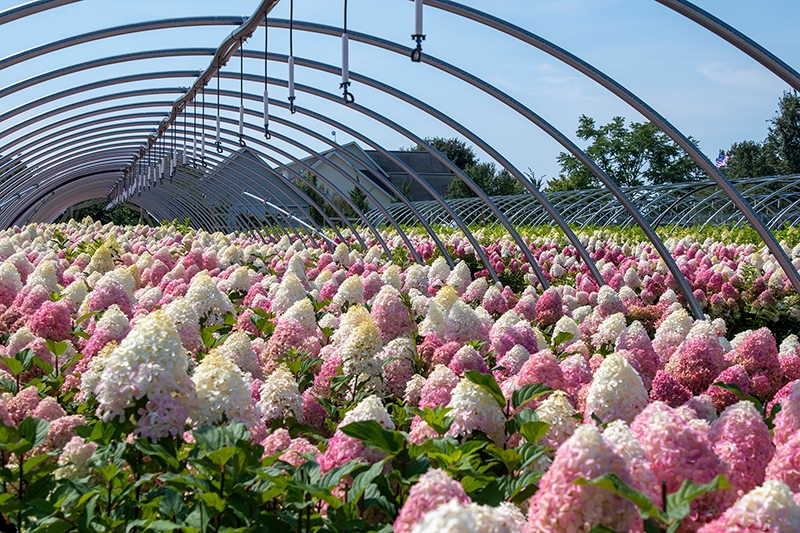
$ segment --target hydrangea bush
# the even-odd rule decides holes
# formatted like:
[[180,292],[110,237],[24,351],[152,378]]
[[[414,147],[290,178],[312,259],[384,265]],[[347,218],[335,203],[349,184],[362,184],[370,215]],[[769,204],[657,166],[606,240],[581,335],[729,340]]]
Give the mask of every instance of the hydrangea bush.
[[[800,300],[774,259],[746,230],[711,229],[702,234],[673,228],[665,240],[706,315],[698,321],[688,313],[676,282],[649,244],[634,230],[585,231],[579,236],[602,273],[603,284],[593,279],[575,251],[550,228],[520,228],[549,285],[544,290],[512,240],[492,227],[474,231],[500,281],[495,283],[464,236],[450,228],[439,228],[449,256],[445,258],[427,235],[410,229],[410,239],[425,264],[416,264],[401,238],[387,230],[382,236],[394,256],[388,257],[375,239],[364,248],[350,235],[332,245],[288,239],[265,244],[251,236],[212,234],[173,226],[129,228],[88,222],[11,228],[0,234],[0,529],[43,532],[158,531],[415,532],[459,531],[504,533],[800,531]],[[787,255],[800,268],[800,233],[791,228],[778,234]]]

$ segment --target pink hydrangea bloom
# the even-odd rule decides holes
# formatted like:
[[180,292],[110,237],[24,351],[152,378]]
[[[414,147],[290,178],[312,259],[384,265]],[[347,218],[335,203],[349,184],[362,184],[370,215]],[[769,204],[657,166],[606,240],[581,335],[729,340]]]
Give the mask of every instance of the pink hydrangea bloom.
[[787,441],[778,446],[773,457],[767,466],[765,474],[766,479],[771,480],[778,480],[784,483],[795,493],[800,493],[800,432],[795,432],[789,437]]
[[768,328],[760,328],[749,335],[741,342],[726,357],[731,364],[741,364],[750,376],[764,375],[767,379],[769,384],[766,390],[761,393],[764,398],[770,396],[782,386],[781,369],[776,340]]
[[518,385],[521,387],[525,385],[536,383],[542,384],[558,390],[566,390],[566,384],[563,373],[558,361],[552,352],[548,349],[532,354],[522,367],[518,375]]
[[441,364],[446,366],[449,365],[454,356],[461,348],[462,344],[454,341],[452,342],[448,342],[438,347],[434,350],[430,360],[430,366],[434,367],[437,365]]
[[539,489],[529,500],[529,516],[528,533],[570,533],[584,531],[598,523],[617,531],[629,531],[637,516],[634,506],[628,501],[608,490],[587,485],[579,486],[572,483],[579,477],[590,479],[610,472],[629,484],[633,483],[628,468],[624,460],[615,452],[596,427],[589,425],[583,425],[576,429],[572,436],[557,450],[552,464],[539,483]]
[[411,325],[408,307],[402,301],[399,293],[395,288],[390,285],[385,285],[376,296],[371,311],[372,316],[381,333],[384,343],[387,343],[393,339],[407,334],[410,330]]
[[445,472],[439,469],[431,469],[420,477],[417,483],[410,488],[408,498],[399,513],[393,525],[395,533],[410,533],[416,523],[428,512],[443,504],[455,499],[463,504],[472,502],[459,482],[454,480]]
[[771,480],[742,497],[719,518],[699,529],[698,533],[792,533],[800,531],[800,508],[795,501],[789,488],[779,481]]
[[14,425],[18,425],[24,419],[33,415],[40,402],[38,389],[34,386],[30,386],[23,389],[6,402],[6,408],[12,420]]
[[[750,392],[750,379],[745,369],[742,365],[736,364],[726,369],[715,378],[712,382],[720,382],[738,386],[742,393],[747,396]],[[706,393],[712,398],[715,409],[721,413],[725,408],[738,402],[738,398],[734,393],[722,388],[711,385]]]
[[471,346],[465,345],[456,352],[447,367],[458,376],[462,376],[465,371],[472,370],[487,374],[490,372],[489,368],[484,359],[477,350]]
[[129,318],[133,318],[133,310],[131,301],[124,287],[117,281],[113,279],[104,279],[90,294],[88,312],[108,309],[112,305],[117,304],[120,309]]
[[[724,466],[713,450],[705,433],[696,429],[675,410],[661,402],[653,402],[639,414],[631,425],[631,431],[640,443],[651,464],[651,468],[659,481],[666,483],[667,492],[675,492],[686,479],[701,484],[710,482],[715,476],[724,473]],[[707,494],[693,502],[690,517],[686,519],[686,524],[699,524],[707,522],[715,518],[730,504],[725,495]]]
[[74,430],[75,426],[82,425],[86,423],[85,417],[81,415],[69,415],[57,419],[51,422],[45,442],[41,446],[42,452],[61,450],[76,434]]
[[70,316],[72,311],[71,305],[67,299],[56,301],[46,301],[42,305],[30,318],[28,322],[29,328],[33,334],[43,338],[55,341],[62,341],[70,338],[71,320]]
[[443,365],[438,365],[429,376],[422,388],[420,395],[419,407],[434,409],[440,406],[446,406],[450,401],[452,391],[459,382],[459,378],[448,368]]
[[790,436],[800,428],[800,382],[795,382],[786,396],[780,400],[781,409],[774,418],[774,442],[778,447],[788,441]]
[[650,401],[660,401],[665,403],[671,407],[678,407],[688,401],[692,396],[691,391],[685,387],[679,382],[668,372],[659,369],[656,374],[655,378],[652,383],[650,394]]
[[40,401],[40,402],[34,411],[32,416],[36,418],[40,418],[51,422],[66,415],[64,410],[53,397],[47,397]]
[[741,494],[749,492],[764,481],[766,468],[775,451],[770,432],[759,413],[750,401],[741,401],[725,409],[721,416],[711,426],[709,436],[715,452],[725,465],[725,476],[729,483]]
[[694,338],[689,340],[678,350],[671,357],[665,368],[677,380],[694,394],[698,394],[705,391],[722,370],[724,364],[723,351],[718,341],[705,338]]
[[549,287],[538,300],[535,305],[536,315],[536,321],[543,326],[554,324],[563,316],[563,307],[561,295],[554,287]]

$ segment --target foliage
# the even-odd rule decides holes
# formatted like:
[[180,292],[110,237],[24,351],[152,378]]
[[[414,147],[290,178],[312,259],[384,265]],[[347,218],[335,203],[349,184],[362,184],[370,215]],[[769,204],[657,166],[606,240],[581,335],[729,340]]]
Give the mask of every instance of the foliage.
[[[75,220],[80,221],[87,217],[102,224],[112,223],[119,226],[129,225],[131,226],[140,224],[140,214],[136,211],[122,205],[118,205],[110,211],[106,211],[105,206],[105,201],[90,206],[74,210],[70,218]],[[64,218],[69,216],[65,213]]]
[[[578,137],[591,142],[585,152],[616,184],[623,187],[697,181],[703,177],[703,172],[683,150],[650,122],[640,123],[632,122],[629,127],[625,125],[625,118],[616,115],[607,125],[597,126],[595,120],[585,115],[581,115],[577,132]],[[554,192],[599,187],[598,179],[575,156],[562,152],[557,156],[561,169],[559,177],[548,184],[548,191]]]
[[[469,167],[478,164],[478,159],[472,148],[463,141],[457,138],[428,137],[423,140],[435,149],[442,153],[460,169],[465,170]],[[409,150],[421,152],[426,151],[422,146],[416,145]]]

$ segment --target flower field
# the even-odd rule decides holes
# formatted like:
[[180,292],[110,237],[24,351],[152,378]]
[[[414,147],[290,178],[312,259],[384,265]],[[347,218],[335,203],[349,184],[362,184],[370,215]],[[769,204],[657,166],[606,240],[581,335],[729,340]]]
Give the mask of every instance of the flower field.
[[[647,242],[632,231],[602,230],[580,235],[606,283],[599,287],[572,249],[548,228],[520,229],[552,287],[543,291],[511,239],[492,229],[475,231],[501,282],[494,284],[465,237],[444,227],[452,268],[428,236],[411,231],[410,238],[426,265],[414,264],[404,242],[393,232],[382,235],[394,257],[389,259],[375,240],[362,247],[355,238],[328,248],[287,238],[269,245],[251,236],[211,234],[182,227],[119,227],[88,222],[11,228],[0,233],[0,531],[363,532],[431,533],[443,531],[508,533],[800,531],[800,301],[770,253],[744,230],[670,231],[666,242],[707,316],[697,321],[686,311],[673,278]],[[800,233],[790,228],[777,234],[790,258],[800,267]]]

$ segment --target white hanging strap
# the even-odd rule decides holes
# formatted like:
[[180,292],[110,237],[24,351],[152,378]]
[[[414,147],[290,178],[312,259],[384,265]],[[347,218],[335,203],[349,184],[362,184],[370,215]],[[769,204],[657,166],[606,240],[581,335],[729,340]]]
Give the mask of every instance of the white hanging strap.
[[243,104],[240,104],[239,109],[239,132],[240,142],[243,141],[244,129],[244,108]]
[[205,163],[206,151],[206,140],[205,131],[202,132],[201,141],[201,156],[203,163]]
[[193,146],[192,157],[193,161],[196,161],[197,157],[197,139],[195,136],[193,139]]
[[264,88],[264,131],[269,131],[269,92]]
[[421,62],[422,48],[421,44],[425,37],[423,33],[423,0],[415,0],[415,32],[412,36],[412,39],[416,41],[417,46],[411,53],[411,58],[412,62]]
[[295,99],[294,65],[294,57],[289,55],[288,62],[288,66],[289,70],[288,75],[288,83],[289,95],[288,99],[290,103],[290,111],[293,115],[296,111],[294,103]]
[[221,121],[219,113],[219,109],[216,118],[215,141],[215,143],[217,147],[217,151],[221,153],[221,142],[220,125]]
[[342,48],[342,79],[341,84],[344,86],[349,84],[349,37],[347,33],[343,33],[341,42]]
[[182,164],[185,168],[186,165],[187,149],[187,147],[186,142],[184,142],[182,153]]

